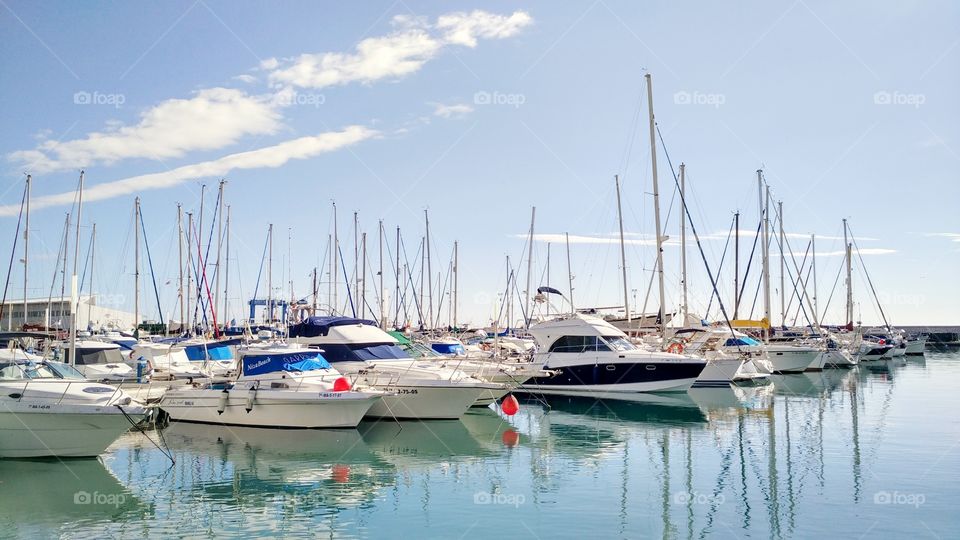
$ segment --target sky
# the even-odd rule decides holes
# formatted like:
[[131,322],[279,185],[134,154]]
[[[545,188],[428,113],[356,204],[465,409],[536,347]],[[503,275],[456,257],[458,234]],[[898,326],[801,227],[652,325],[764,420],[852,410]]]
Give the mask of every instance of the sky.
[[[274,224],[272,279],[276,297],[308,297],[313,267],[320,267],[321,303],[327,302],[329,236],[333,231],[332,202],[337,202],[339,240],[348,276],[354,272],[354,212],[368,240],[368,304],[375,306],[379,221],[386,231],[385,296],[393,298],[397,226],[415,286],[419,289],[424,212],[429,211],[435,320],[449,322],[450,260],[458,242],[459,321],[487,325],[508,282],[508,256],[521,297],[527,281],[527,243],[533,206],[535,210],[532,286],[550,285],[570,296],[564,235],[569,232],[573,299],[577,307],[624,305],[614,176],[621,178],[628,295],[633,311],[656,312],[653,191],[645,75],[651,74],[655,115],[663,140],[657,151],[667,311],[681,304],[680,208],[673,173],[685,162],[687,206],[704,255],[688,227],[687,263],[690,311],[718,317],[708,265],[727,309],[733,301],[732,215],[740,211],[741,281],[759,219],[757,170],[762,168],[774,205],[782,200],[789,268],[800,268],[814,297],[810,261],[802,262],[811,235],[816,235],[817,309],[825,323],[843,323],[843,218],[857,241],[853,283],[856,319],[867,324],[960,324],[960,123],[960,5],[950,1],[746,2],[734,9],[712,2],[530,2],[436,3],[396,0],[363,4],[300,2],[18,2],[0,3],[0,171],[0,252],[8,265],[27,173],[32,177],[28,296],[47,297],[55,274],[65,215],[73,205],[80,169],[85,171],[80,271],[96,224],[93,289],[106,302],[133,311],[133,204],[138,195],[159,294],[154,294],[143,249],[142,312],[149,319],[177,317],[177,204],[198,217],[203,198],[207,243],[219,179],[226,179],[224,201],[231,206],[229,318],[242,318],[248,298],[267,295],[262,263],[268,225]],[[747,278],[740,315],[758,314],[756,261]],[[780,321],[780,248],[770,248],[774,321]],[[22,240],[14,256],[7,298],[23,297]],[[787,273],[787,321],[803,322]],[[346,311],[347,288],[340,284],[339,302]],[[869,291],[873,283],[884,315]]]

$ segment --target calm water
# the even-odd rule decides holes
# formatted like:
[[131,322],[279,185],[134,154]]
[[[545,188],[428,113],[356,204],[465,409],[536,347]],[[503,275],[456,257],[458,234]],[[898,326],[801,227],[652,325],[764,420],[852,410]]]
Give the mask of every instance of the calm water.
[[524,403],[515,418],[502,417],[492,410],[473,411],[461,422],[366,424],[357,431],[305,432],[174,425],[163,433],[176,465],[139,434],[128,434],[97,460],[58,462],[0,461],[0,537],[320,536],[375,537],[584,537],[731,538],[873,537],[960,538],[960,428],[960,354],[929,353],[922,357],[812,374],[780,376],[767,386],[650,397],[636,403],[565,399]]

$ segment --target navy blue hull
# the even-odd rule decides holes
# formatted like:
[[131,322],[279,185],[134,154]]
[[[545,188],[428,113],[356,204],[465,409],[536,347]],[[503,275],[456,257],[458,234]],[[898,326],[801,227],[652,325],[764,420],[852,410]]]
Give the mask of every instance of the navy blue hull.
[[524,386],[539,386],[543,387],[560,386],[608,386],[625,384],[654,383],[674,380],[695,379],[704,369],[706,363],[666,363],[653,362],[649,363],[622,364],[602,364],[580,365],[561,368],[544,368],[560,372],[552,377],[536,377],[524,383]]

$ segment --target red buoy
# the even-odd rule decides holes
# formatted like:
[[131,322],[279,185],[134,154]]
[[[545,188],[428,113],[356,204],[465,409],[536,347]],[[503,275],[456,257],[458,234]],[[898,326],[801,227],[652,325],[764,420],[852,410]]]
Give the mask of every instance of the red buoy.
[[518,445],[520,440],[520,434],[516,431],[512,429],[508,429],[502,433],[502,441],[504,445],[509,447],[513,447]]
[[519,404],[517,399],[511,394],[504,398],[501,404],[501,409],[506,415],[511,416],[515,415],[519,410]]
[[350,382],[345,377],[341,377],[336,379],[333,386],[333,392],[340,392],[349,391],[351,388]]

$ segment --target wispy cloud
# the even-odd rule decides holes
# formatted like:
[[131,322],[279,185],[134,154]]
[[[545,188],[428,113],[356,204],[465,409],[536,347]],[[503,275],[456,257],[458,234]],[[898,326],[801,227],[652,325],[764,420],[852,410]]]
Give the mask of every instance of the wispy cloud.
[[113,164],[125,159],[142,158],[158,160],[181,157],[192,151],[212,150],[231,145],[247,135],[263,135],[276,133],[281,126],[280,114],[275,106],[264,99],[251,96],[240,90],[224,88],[212,88],[199,91],[193,98],[166,100],[144,112],[139,122],[133,125],[116,125],[111,129],[90,133],[82,138],[62,141],[46,140],[34,149],[14,152],[8,156],[11,161],[29,164],[34,173]]
[[475,48],[479,39],[503,39],[514,35],[533,22],[527,12],[519,11],[507,16],[476,10],[470,13],[460,12],[441,15],[433,25],[425,19],[405,16],[394,17],[392,22],[398,29],[384,36],[370,37],[359,42],[352,53],[335,52],[309,53],[290,58],[268,58],[261,63],[261,69],[268,71],[269,81],[275,86],[289,86],[318,89],[358,82],[367,84],[386,79],[398,79],[418,71],[429,61],[437,57],[444,47],[454,45]]
[[444,118],[461,117],[466,115],[474,111],[473,107],[467,104],[455,104],[447,105],[439,103],[435,103],[434,115]]
[[[303,159],[338,150],[377,136],[378,132],[363,126],[349,126],[340,131],[333,131],[286,141],[275,145],[246,152],[231,154],[218,159],[179,167],[165,172],[141,175],[94,185],[84,191],[84,201],[103,200],[153,189],[169,188],[194,179],[227,175],[231,171],[262,168],[274,168],[282,166],[291,160]],[[75,192],[71,191],[34,198],[30,206],[35,209],[74,203]],[[19,205],[0,206],[0,216],[16,215],[19,210]]]
[[924,236],[931,237],[937,237],[946,238],[952,241],[952,242],[956,242],[960,243],[960,233],[940,232],[938,233],[925,233]]

